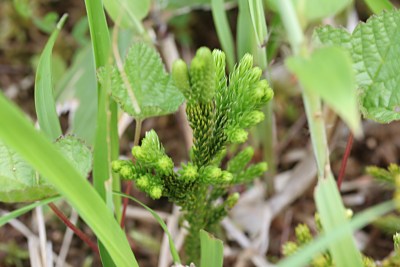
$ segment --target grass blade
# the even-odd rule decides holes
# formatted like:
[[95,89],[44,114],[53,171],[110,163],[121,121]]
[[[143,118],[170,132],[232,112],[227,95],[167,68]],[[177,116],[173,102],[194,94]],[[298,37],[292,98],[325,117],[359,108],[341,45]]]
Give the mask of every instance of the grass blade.
[[239,0],[238,3],[239,10],[237,24],[236,42],[237,44],[237,58],[241,58],[247,53],[254,54],[256,43],[254,31],[249,29],[249,25],[252,23],[250,15],[248,0]]
[[[146,206],[146,205],[135,198],[119,192],[115,192],[112,194],[123,197],[128,198],[137,203],[150,212],[160,225],[164,231],[167,235],[169,242],[171,255],[173,259],[175,264],[180,264],[181,261],[178,253],[174,244],[171,234],[170,234],[167,226],[160,216],[154,211],[150,208]],[[211,266],[215,266],[213,265],[208,265]]]
[[362,212],[357,215],[353,219],[320,236],[312,242],[302,248],[298,251],[294,255],[283,260],[278,263],[278,267],[306,266],[314,255],[318,253],[322,252],[328,248],[331,243],[335,242],[339,239],[346,235],[349,231],[353,231],[361,228],[372,222],[382,215],[395,209],[395,205],[394,201],[390,201],[377,205]]
[[376,14],[378,14],[385,10],[388,11],[393,10],[394,8],[393,4],[388,0],[364,0],[365,4],[366,3],[370,10]]
[[253,27],[256,34],[257,41],[260,46],[264,44],[268,36],[267,27],[265,18],[263,5],[261,0],[257,0],[255,1],[249,1],[248,3],[249,5],[249,9]]
[[60,20],[56,28],[50,37],[39,59],[35,81],[35,107],[38,120],[40,127],[45,134],[53,141],[62,135],[61,128],[56,110],[55,102],[53,94],[52,73],[52,50],[58,35],[67,18],[66,13]]
[[236,61],[235,58],[234,47],[234,43],[226,12],[224,8],[224,0],[211,0],[212,13],[214,22],[217,32],[218,37],[220,41],[222,48],[226,54],[228,66],[229,70],[233,70],[234,65]]
[[[77,211],[83,219],[90,227],[103,244],[118,267],[125,267],[138,266],[125,235],[104,202],[84,177],[73,167],[68,159],[43,135],[34,129],[30,122],[26,119],[24,114],[11,104],[7,100],[1,93],[0,96],[0,125],[2,125],[0,132],[0,137],[6,144],[17,152],[54,186],[69,202]],[[29,135],[29,142],[25,139]]]
[[211,266],[216,267],[222,267],[223,265],[223,242],[220,240],[214,237],[210,234],[204,230],[200,230],[201,250],[201,263],[200,267],[207,267]]
[[[348,220],[346,219],[344,206],[343,205],[337,187],[336,182],[331,174],[324,179],[319,179],[317,187],[315,191],[315,200],[324,230],[324,232],[329,233],[336,228],[346,224]],[[351,230],[347,227],[347,233],[344,234],[342,238],[330,243],[329,250],[335,262],[336,266],[353,266],[351,267],[363,266],[361,255],[355,244]]]
[[[98,84],[98,104],[97,123],[94,147],[93,180],[94,186],[104,201],[111,192],[106,192],[105,183],[108,179],[113,179],[112,183],[115,190],[119,190],[120,180],[117,175],[112,176],[110,168],[110,162],[114,159],[118,159],[119,142],[117,128],[117,106],[115,102],[111,100],[108,92],[110,88],[108,86],[101,88]],[[94,54],[96,69],[107,66],[111,51],[111,42],[102,2],[97,0],[85,0],[86,9],[87,11],[90,31]],[[103,265],[108,267],[114,266],[109,256],[100,242],[99,244],[100,255],[102,259]],[[120,217],[120,213],[121,207],[119,199],[115,199],[114,204],[117,217]]]
[[9,222],[9,221],[18,217],[22,215],[39,206],[45,205],[52,202],[57,200],[61,198],[60,196],[55,196],[57,197],[53,197],[39,201],[35,202],[23,207],[8,213],[0,218],[0,227],[4,225]]

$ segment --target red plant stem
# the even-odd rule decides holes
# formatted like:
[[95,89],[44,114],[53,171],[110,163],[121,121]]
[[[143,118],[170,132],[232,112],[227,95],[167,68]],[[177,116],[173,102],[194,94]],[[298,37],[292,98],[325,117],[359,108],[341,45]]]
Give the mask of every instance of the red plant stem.
[[337,182],[338,189],[340,189],[342,183],[344,178],[347,162],[351,151],[354,138],[353,134],[351,132],[348,137],[348,138],[344,155],[343,156],[340,170]]
[[50,202],[49,206],[61,221],[68,227],[82,240],[97,254],[99,254],[99,251],[97,245],[91,241],[89,237],[72,223],[64,214],[63,212],[59,210],[55,204],[51,203]]
[[[136,122],[134,139],[133,146],[134,147],[138,145],[139,145],[140,137],[141,133],[142,123],[143,122],[141,119],[137,119]],[[126,211],[128,203],[128,198],[124,198],[123,204],[123,208],[120,222],[121,228],[124,228],[125,223]],[[130,192],[132,187],[132,181],[128,181],[126,191],[125,189],[125,194],[130,196]]]
[[[126,215],[126,211],[128,204],[129,200],[128,198],[124,198],[123,203],[123,210],[122,212],[120,224],[121,228],[124,228],[125,217]],[[130,193],[132,186],[132,181],[128,181],[127,183],[127,187],[125,191],[126,196],[127,195],[130,195]]]

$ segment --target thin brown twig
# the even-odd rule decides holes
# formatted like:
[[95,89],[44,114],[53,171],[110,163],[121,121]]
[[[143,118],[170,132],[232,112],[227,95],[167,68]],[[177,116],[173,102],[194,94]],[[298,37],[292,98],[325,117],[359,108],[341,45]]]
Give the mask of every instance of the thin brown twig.
[[343,156],[340,170],[337,182],[338,189],[340,189],[342,183],[344,178],[347,162],[351,151],[354,138],[353,134],[351,132],[348,137],[348,138],[344,155]]
[[48,204],[48,205],[62,222],[68,227],[83,241],[97,254],[99,254],[99,251],[97,245],[91,241],[89,237],[72,223],[70,221],[61,210],[59,210],[55,204],[51,203]]

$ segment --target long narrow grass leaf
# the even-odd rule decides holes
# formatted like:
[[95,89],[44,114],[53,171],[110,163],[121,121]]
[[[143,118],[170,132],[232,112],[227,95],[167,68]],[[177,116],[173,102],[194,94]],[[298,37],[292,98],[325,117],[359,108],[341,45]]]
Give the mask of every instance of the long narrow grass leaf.
[[378,14],[385,10],[390,11],[388,10],[393,10],[394,8],[393,4],[388,0],[364,0],[365,4],[366,3],[370,10],[376,14]]
[[[154,211],[143,203],[136,199],[131,196],[118,192],[114,192],[115,195],[123,197],[128,198],[137,203],[150,212],[160,225],[164,231],[168,238],[170,249],[171,255],[174,261],[174,263],[179,264],[181,261],[173,240],[167,226],[160,216]],[[213,265],[208,265],[211,266],[215,266]]]
[[[110,162],[118,157],[119,143],[117,129],[117,106],[115,102],[109,98],[109,86],[98,87],[98,104],[97,123],[94,147],[93,182],[96,190],[100,195],[104,202],[107,194],[105,186],[105,182],[112,177],[113,181],[113,185],[117,187],[120,183],[115,179],[119,179],[118,176],[112,176],[110,169]],[[96,69],[106,66],[110,57],[111,50],[111,42],[102,2],[95,0],[85,0],[86,9],[87,11],[90,31],[94,54]],[[115,266],[107,252],[104,249],[103,245],[99,242],[99,249],[103,265],[109,267]],[[115,208],[118,215],[121,207],[117,204]]]
[[357,214],[353,219],[320,236],[312,242],[302,248],[293,255],[279,262],[277,266],[282,267],[306,266],[314,255],[318,253],[322,252],[328,248],[330,244],[347,235],[348,231],[354,231],[363,227],[372,222],[382,215],[395,209],[395,205],[394,201],[389,201],[375,206]]
[[[332,175],[331,174],[324,178],[319,180],[315,193],[315,200],[324,231],[328,233],[332,231],[336,228],[346,224],[348,220],[347,220],[344,207],[338,191],[337,186]],[[329,250],[332,256],[336,266],[346,266],[359,267],[363,266],[360,251],[356,248],[352,233],[352,231],[347,227],[347,233],[341,238],[329,244]]]
[[247,53],[254,54],[253,51],[256,44],[255,35],[253,30],[248,28],[252,22],[250,14],[248,0],[239,0],[238,3],[239,10],[237,22],[236,42],[237,46],[237,58],[241,58]]
[[[55,187],[69,202],[77,211],[83,219],[90,227],[103,244],[118,267],[125,267],[138,266],[125,235],[121,229],[110,211],[102,200],[89,183],[60,151],[43,135],[35,130],[22,112],[18,110],[15,106],[8,102],[4,96],[0,93],[0,125],[2,125],[0,132],[0,137],[5,143],[16,151]],[[29,135],[29,142],[25,139]]]
[[261,0],[256,0],[254,1],[249,1],[248,3],[253,27],[256,34],[258,45],[260,46],[264,44],[267,38],[268,33],[267,31],[267,27],[265,18],[263,5]]
[[18,217],[22,215],[39,206],[45,205],[49,203],[53,202],[61,198],[60,196],[55,196],[57,197],[53,197],[39,201],[35,202],[15,210],[4,215],[0,217],[0,227],[4,225],[9,222],[9,221]]
[[219,40],[224,51],[226,55],[229,69],[232,71],[235,63],[234,43],[226,12],[224,6],[224,0],[211,0],[212,13],[214,22]]
[[49,139],[53,141],[62,134],[60,123],[57,115],[53,91],[52,76],[52,50],[58,35],[67,18],[66,13],[60,20],[56,28],[50,37],[39,59],[35,81],[35,107],[39,125],[43,132],[47,135]]

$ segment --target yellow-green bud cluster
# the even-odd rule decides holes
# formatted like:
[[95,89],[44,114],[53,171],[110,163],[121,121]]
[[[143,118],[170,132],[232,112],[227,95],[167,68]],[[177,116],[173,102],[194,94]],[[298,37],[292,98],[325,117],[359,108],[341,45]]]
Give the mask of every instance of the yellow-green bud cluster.
[[172,72],[172,77],[175,84],[181,92],[182,92],[186,99],[190,99],[190,92],[191,90],[189,80],[189,72],[186,64],[183,60],[179,59],[173,63]]
[[247,113],[243,115],[242,119],[240,122],[240,126],[244,128],[248,128],[253,126],[259,123],[265,119],[265,116],[263,112],[256,110],[252,110],[254,111],[247,112]]
[[212,100],[215,94],[216,84],[216,78],[214,58],[210,50],[206,47],[202,47],[197,51],[196,55],[192,61],[189,70],[185,62],[181,60],[174,62],[172,70],[172,76],[175,84],[181,91],[189,102],[197,102],[206,103]]
[[239,144],[243,143],[247,140],[248,136],[248,132],[245,130],[238,127],[234,127],[236,128],[232,128],[226,131],[228,143],[229,142],[233,144]]
[[286,242],[282,247],[282,254],[287,257],[288,256],[292,255],[298,250],[298,246],[295,242],[289,241],[290,242]]
[[165,155],[158,159],[158,160],[155,167],[158,172],[163,175],[170,175],[174,172],[173,171],[174,164],[171,158]]
[[267,163],[266,162],[262,162],[260,163],[259,163],[251,165],[245,170],[241,173],[236,176],[234,180],[235,183],[242,183],[250,181],[257,177],[261,176],[263,174],[267,171],[268,167]]
[[319,254],[313,258],[311,264],[312,267],[328,267],[333,266],[330,264],[330,260],[327,257],[327,256],[323,254]]
[[116,160],[112,162],[112,170],[117,173],[121,176],[121,178],[128,180],[132,180],[135,179],[136,174],[136,170],[132,163],[130,161],[126,160]]
[[235,206],[239,199],[240,195],[240,194],[236,192],[228,196],[227,201],[226,199],[225,203],[228,209],[232,209]]
[[253,148],[249,147],[246,147],[245,149],[240,152],[228,162],[227,170],[232,173],[236,174],[242,171],[245,167],[250,161],[254,154],[254,152]]
[[295,234],[298,241],[300,245],[303,245],[309,243],[313,238],[311,234],[310,230],[308,226],[304,224],[299,224],[295,229]]
[[190,162],[187,164],[182,164],[182,166],[181,170],[178,171],[179,175],[179,179],[187,182],[191,182],[195,181],[198,177],[199,175],[197,166]]
[[219,184],[224,185],[231,183],[233,176],[230,172],[221,170],[220,168],[215,166],[210,165],[205,167],[200,170],[200,180],[198,180],[204,184],[217,185]]
[[144,174],[137,178],[135,182],[137,187],[144,192],[148,194],[151,198],[155,199],[159,199],[163,194],[163,190],[164,186],[163,187],[163,182],[160,177],[154,175],[148,174]]

